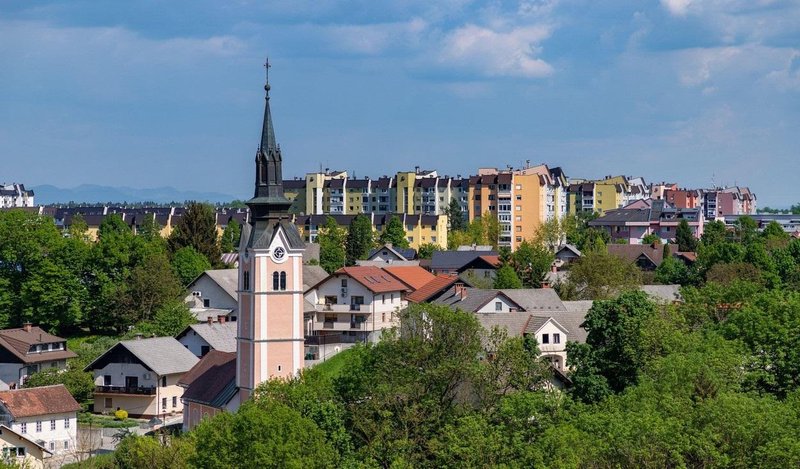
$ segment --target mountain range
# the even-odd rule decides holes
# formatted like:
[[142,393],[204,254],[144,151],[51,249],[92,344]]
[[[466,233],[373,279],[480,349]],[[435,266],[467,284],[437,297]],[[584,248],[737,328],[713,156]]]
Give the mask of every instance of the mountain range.
[[242,198],[231,195],[217,192],[183,191],[170,187],[147,188],[115,187],[86,184],[71,188],[61,188],[50,185],[44,185],[32,187],[35,194],[35,201],[37,205],[44,205],[73,202],[80,203],[129,203],[152,202],[162,204],[173,202],[196,201],[201,201],[213,203],[223,203]]

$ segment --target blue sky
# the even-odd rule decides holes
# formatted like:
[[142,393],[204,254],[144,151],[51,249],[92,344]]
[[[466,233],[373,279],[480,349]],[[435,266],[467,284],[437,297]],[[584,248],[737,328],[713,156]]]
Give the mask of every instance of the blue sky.
[[284,153],[284,176],[300,176],[321,166],[352,171],[358,176],[379,176],[419,165],[452,175],[473,173],[481,166],[519,166],[526,160],[563,167],[569,176],[594,178],[610,174],[642,175],[649,181],[671,180],[691,188],[712,183],[749,185],[759,196],[759,205],[787,206],[800,200],[795,178],[800,174],[800,2],[787,0],[515,1],[422,0],[360,1],[294,0],[268,1],[0,1],[0,180],[71,187],[83,183],[219,191],[246,198],[252,191],[253,158],[259,136],[263,106],[263,57],[270,55],[273,114],[277,136]]

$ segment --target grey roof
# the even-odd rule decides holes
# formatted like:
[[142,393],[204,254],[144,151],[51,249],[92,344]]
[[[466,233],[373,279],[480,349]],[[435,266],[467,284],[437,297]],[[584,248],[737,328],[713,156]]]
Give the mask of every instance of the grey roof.
[[524,332],[528,334],[534,334],[540,329],[551,319],[550,317],[536,316],[530,316],[529,320],[526,325]]
[[206,341],[212,349],[224,352],[236,352],[237,323],[233,322],[217,323],[212,324],[204,323],[191,325],[177,336],[177,338],[183,337],[191,330]]
[[531,316],[530,314],[523,312],[505,312],[501,313],[482,313],[476,314],[476,317],[483,328],[489,331],[494,327],[505,329],[509,337],[517,337],[521,336]]
[[216,283],[236,301],[238,298],[237,290],[238,288],[238,269],[217,269],[215,270],[208,270],[203,272]]
[[639,288],[646,293],[656,302],[666,304],[670,304],[676,301],[683,301],[680,291],[681,285],[643,285]]
[[582,254],[580,250],[574,245],[568,243],[559,247],[556,251],[556,257],[560,251],[566,250],[570,251],[576,255],[580,257]]
[[493,255],[497,255],[497,253],[493,251],[435,251],[432,256],[431,261],[431,270],[457,270],[473,261],[480,256]]
[[193,307],[189,309],[191,314],[193,314],[198,322],[207,322],[209,318],[216,320],[220,316],[228,316],[234,311],[230,309],[208,308],[200,307]]
[[448,306],[454,309],[458,309],[469,312],[475,312],[494,298],[499,294],[506,296],[502,291],[489,289],[465,288],[466,296],[462,299],[460,294],[456,294],[452,288],[446,293],[435,300],[434,303]]
[[97,363],[109,362],[105,358],[114,350],[120,347],[125,349],[143,363],[146,367],[160,376],[187,372],[198,362],[198,358],[174,337],[157,337],[152,338],[123,341],[116,344],[86,367],[85,371],[93,370]]
[[548,288],[543,288],[539,289],[503,289],[502,292],[526,311],[531,313],[544,312],[550,313],[556,311],[566,311],[565,307],[555,290]]
[[583,343],[586,341],[587,331],[581,327],[585,319],[586,315],[593,305],[593,300],[581,300],[577,301],[564,301],[563,303],[567,310],[565,313],[559,313],[552,315],[559,323],[568,330],[568,340]]
[[285,235],[289,249],[305,249],[305,243],[299,233],[295,224],[288,220],[283,219],[279,220],[272,220],[269,219],[256,221],[255,225],[250,225],[251,229],[244,230],[242,234],[247,233],[248,237],[248,246],[255,249],[267,249],[271,244],[273,239],[281,230]]
[[311,287],[316,285],[329,276],[329,274],[321,267],[317,265],[309,265],[303,264],[303,287],[304,291],[308,291]]

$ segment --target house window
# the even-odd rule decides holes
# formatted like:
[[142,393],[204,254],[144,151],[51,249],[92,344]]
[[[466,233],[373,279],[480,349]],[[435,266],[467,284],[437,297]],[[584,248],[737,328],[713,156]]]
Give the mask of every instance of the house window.
[[65,440],[67,441],[64,441],[64,450],[69,449],[69,440]]
[[210,299],[203,299],[203,305],[205,308],[209,308],[210,306]]
[[42,421],[37,421],[36,424],[36,431],[37,433],[42,431]]
[[554,333],[552,339],[553,337],[553,343],[556,344],[560,344],[560,333]]
[[162,399],[162,411],[166,412],[167,410],[167,398],[165,397],[163,398]]
[[495,311],[502,311],[502,302],[500,301],[496,301],[495,304]]
[[382,296],[382,304],[385,304],[386,300],[386,296],[384,293]]
[[113,405],[112,398],[105,398],[104,401],[104,408],[109,409],[113,408]]
[[54,451],[55,449],[55,443],[54,441],[50,441],[49,443],[49,447],[50,451]]
[[542,334],[542,344],[549,344],[549,334]]
[[285,291],[287,287],[287,278],[286,273],[287,272],[284,271],[280,272],[280,289],[281,291]]
[[282,371],[282,367],[281,365],[277,365],[277,371],[280,372]]
[[167,387],[167,377],[165,376],[164,375],[161,379],[161,387]]
[[104,385],[105,386],[110,386],[111,384],[111,376],[109,375],[104,375],[103,379]]
[[175,408],[177,407],[177,396],[173,396],[172,399],[172,407]]
[[27,434],[27,423],[23,423],[25,422],[21,423],[21,433],[25,434],[26,432]]
[[54,419],[52,419],[50,423],[50,430],[52,431],[56,430],[56,420]]
[[65,429],[69,429],[70,427],[70,420],[69,418],[65,418],[64,421],[64,427]]
[[341,287],[346,288],[348,286],[347,279],[348,278],[342,278],[341,281]]

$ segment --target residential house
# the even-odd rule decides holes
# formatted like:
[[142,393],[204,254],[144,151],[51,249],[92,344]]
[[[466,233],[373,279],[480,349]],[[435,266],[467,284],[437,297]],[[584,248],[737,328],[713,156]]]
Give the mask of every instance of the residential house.
[[382,330],[397,325],[397,312],[406,306],[405,294],[411,291],[410,287],[394,275],[380,268],[372,266],[355,266],[341,268],[310,289],[305,295],[305,301],[314,309],[305,313],[306,336],[315,336],[336,334],[342,336],[343,341],[377,341]]
[[240,395],[236,386],[236,353],[213,350],[207,354],[182,377],[178,384],[185,389],[182,398],[184,407],[183,418],[183,431],[190,431],[204,419],[210,418],[224,411],[236,411],[241,403]]
[[614,241],[621,240],[630,244],[641,244],[646,236],[656,234],[664,243],[675,239],[677,227],[682,220],[686,221],[693,235],[698,238],[703,235],[704,217],[701,209],[680,209],[669,206],[662,200],[655,200],[649,209],[623,209],[607,211],[603,216],[589,222],[589,226],[606,230]]
[[[229,320],[235,321],[238,313],[238,298],[237,294],[238,284],[238,269],[217,269],[205,271],[189,284],[187,290],[191,292],[186,301],[194,304],[198,307],[231,311]],[[205,321],[201,317],[200,321]]]
[[43,469],[45,466],[45,458],[51,454],[44,446],[21,434],[4,425],[0,425],[0,451],[2,451],[2,461],[14,467],[34,469]]
[[556,267],[562,267],[569,264],[582,256],[581,251],[575,246],[571,244],[564,244],[557,248],[554,255]]
[[65,369],[68,359],[76,357],[75,353],[67,349],[66,339],[49,334],[39,327],[27,323],[21,328],[0,330],[0,389],[16,388],[23,385],[28,376],[36,372],[47,369]]
[[95,380],[94,409],[96,413],[112,412],[118,409],[124,409],[132,416],[149,417],[182,412],[184,406],[180,400],[184,389],[178,386],[179,379],[198,362],[198,357],[174,337],[156,337],[158,338],[139,339],[119,342],[86,367],[85,371],[93,372]]
[[36,442],[52,454],[66,454],[71,453],[77,449],[77,412],[81,408],[63,384],[57,385],[0,391],[0,424],[10,428],[14,432]]
[[447,292],[457,283],[467,286],[474,286],[472,285],[466,285],[464,281],[455,275],[451,275],[439,274],[423,286],[408,294],[406,298],[409,302],[414,304],[431,302]]
[[410,248],[402,248],[393,246],[390,242],[377,248],[371,249],[366,260],[371,261],[378,261],[388,263],[400,261],[411,261],[416,259],[417,255],[416,251]]
[[[657,243],[642,245],[644,244],[608,244],[607,249],[609,254],[619,257],[631,262],[635,263],[643,270],[651,271],[656,269],[663,261],[664,246]],[[693,257],[687,253],[679,252],[677,245],[670,245],[670,252],[673,257],[684,262],[689,263]]]
[[431,272],[435,274],[452,274],[459,275],[471,269],[475,275],[480,278],[493,278],[497,267],[498,254],[494,251],[458,251],[437,251],[433,253],[430,265]]
[[201,358],[213,350],[224,352],[236,352],[236,346],[237,324],[234,322],[226,322],[223,316],[219,322],[208,321],[205,323],[193,324],[189,326],[176,336],[176,339],[197,357]]

